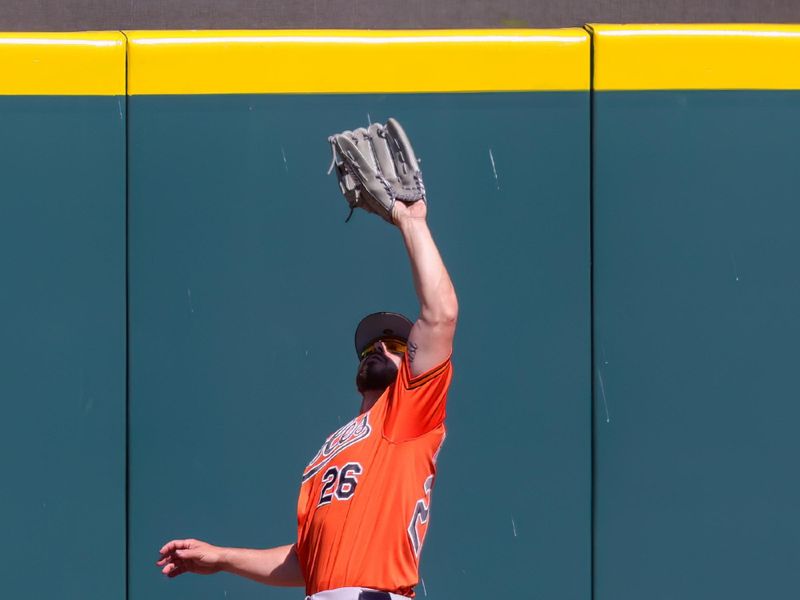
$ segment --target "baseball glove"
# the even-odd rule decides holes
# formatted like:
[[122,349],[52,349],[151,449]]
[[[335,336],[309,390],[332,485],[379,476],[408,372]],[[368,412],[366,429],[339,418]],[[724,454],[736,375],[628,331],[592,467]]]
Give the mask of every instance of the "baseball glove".
[[396,120],[389,118],[385,126],[377,122],[367,127],[335,134],[328,138],[334,154],[328,174],[335,168],[341,190],[351,209],[346,221],[350,219],[355,208],[362,208],[369,212],[377,214],[392,224],[392,210],[396,201],[411,203],[426,200],[424,183],[413,149],[403,129]]

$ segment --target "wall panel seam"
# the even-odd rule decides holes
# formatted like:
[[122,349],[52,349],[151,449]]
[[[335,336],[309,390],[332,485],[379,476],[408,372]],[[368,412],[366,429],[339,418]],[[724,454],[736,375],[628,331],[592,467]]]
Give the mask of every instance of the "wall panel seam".
[[595,179],[595,91],[594,79],[595,69],[595,33],[591,25],[585,23],[584,28],[589,36],[589,183],[589,342],[590,350],[589,371],[590,392],[589,396],[590,408],[589,412],[590,424],[590,554],[590,599],[595,600],[595,550],[596,546],[595,517],[596,495],[596,471],[595,390],[595,265],[594,256],[595,252],[594,221]]
[[124,197],[124,290],[125,300],[124,304],[125,318],[125,488],[125,543],[124,596],[126,600],[130,597],[130,444],[130,293],[129,270],[130,261],[129,257],[130,243],[129,218],[130,191],[129,162],[129,106],[128,81],[129,47],[127,35],[123,31],[119,30],[124,39],[125,48],[124,101],[125,106],[123,139],[124,149],[124,184],[125,188]]

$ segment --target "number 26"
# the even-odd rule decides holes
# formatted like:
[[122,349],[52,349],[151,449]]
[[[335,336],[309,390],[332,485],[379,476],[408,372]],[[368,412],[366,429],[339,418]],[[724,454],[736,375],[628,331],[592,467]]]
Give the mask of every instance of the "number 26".
[[358,482],[358,477],[363,471],[362,466],[358,463],[348,463],[340,469],[335,465],[326,470],[322,477],[323,484],[318,505],[319,506],[328,504],[332,501],[334,496],[339,500],[344,501],[348,500],[354,495]]

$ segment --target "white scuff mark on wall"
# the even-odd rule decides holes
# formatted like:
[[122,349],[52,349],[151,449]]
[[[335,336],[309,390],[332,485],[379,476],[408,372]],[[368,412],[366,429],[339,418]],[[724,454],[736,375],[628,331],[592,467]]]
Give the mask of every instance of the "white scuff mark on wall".
[[187,288],[187,294],[189,305],[190,311],[193,315],[195,311],[193,307],[191,291],[190,288]]
[[517,536],[517,532],[514,518],[512,513],[511,517],[511,521],[513,534],[516,539]]
[[288,164],[284,148],[281,145],[281,152],[286,172],[288,172]]
[[367,120],[370,127],[372,124],[370,113],[368,111],[367,116]]
[[494,161],[493,153],[491,148],[489,148],[489,156],[491,164],[492,169],[496,183],[496,187],[499,192],[500,188],[499,180],[496,168],[495,159]]
[[424,578],[420,578],[420,581],[422,585],[423,591],[424,596],[427,597],[427,592],[424,580]]
[[738,282],[740,281],[738,270],[738,268],[733,251],[730,252],[731,259],[733,266],[735,278],[735,281]]
[[606,397],[605,389],[602,374],[598,367],[597,373],[600,385],[601,395],[606,415],[606,422],[610,424],[610,419]]

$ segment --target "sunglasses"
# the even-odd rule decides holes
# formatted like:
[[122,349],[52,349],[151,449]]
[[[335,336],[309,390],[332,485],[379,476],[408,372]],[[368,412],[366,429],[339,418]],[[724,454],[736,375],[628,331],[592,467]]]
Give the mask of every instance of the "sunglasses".
[[404,354],[407,349],[407,343],[401,340],[389,338],[383,338],[376,341],[366,347],[360,354],[360,359],[364,358],[368,355],[375,352],[381,352],[382,350],[380,344],[383,343],[388,351],[395,354]]

